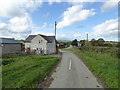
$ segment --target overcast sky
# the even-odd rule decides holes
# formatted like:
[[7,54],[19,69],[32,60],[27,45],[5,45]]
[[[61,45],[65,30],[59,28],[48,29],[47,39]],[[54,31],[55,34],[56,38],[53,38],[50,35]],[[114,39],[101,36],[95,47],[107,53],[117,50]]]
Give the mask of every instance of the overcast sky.
[[106,40],[114,41],[118,41],[118,4],[117,0],[106,0],[106,2],[100,2],[97,0],[81,0],[81,2],[75,2],[78,0],[74,0],[74,2],[71,0],[65,2],[65,0],[46,0],[46,2],[42,0],[0,0],[0,37],[11,37],[17,39],[25,39],[28,35],[39,34],[50,35],[54,35],[54,22],[57,21],[57,39],[60,40],[71,40],[76,39],[81,40],[86,39],[86,35],[88,32],[90,41],[93,38],[97,39],[99,38],[103,38]]

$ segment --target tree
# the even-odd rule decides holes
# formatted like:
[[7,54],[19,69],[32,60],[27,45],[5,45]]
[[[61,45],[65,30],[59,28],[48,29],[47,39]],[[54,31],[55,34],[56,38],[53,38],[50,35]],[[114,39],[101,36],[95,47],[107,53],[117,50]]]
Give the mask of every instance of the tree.
[[96,45],[96,41],[93,37],[93,39],[91,39],[91,43],[93,47],[94,46]]
[[84,46],[85,45],[85,41],[87,40],[80,40],[81,46]]
[[103,38],[99,38],[97,41],[97,45],[100,46],[104,46],[104,44],[105,40]]
[[76,38],[75,40],[73,40],[71,44],[74,46],[78,46],[78,42]]

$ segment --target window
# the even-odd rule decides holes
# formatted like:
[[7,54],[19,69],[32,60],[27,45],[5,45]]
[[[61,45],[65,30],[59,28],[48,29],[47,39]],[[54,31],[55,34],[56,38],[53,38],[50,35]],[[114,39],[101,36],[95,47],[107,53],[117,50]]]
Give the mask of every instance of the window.
[[39,43],[43,42],[41,41],[43,40],[39,40]]

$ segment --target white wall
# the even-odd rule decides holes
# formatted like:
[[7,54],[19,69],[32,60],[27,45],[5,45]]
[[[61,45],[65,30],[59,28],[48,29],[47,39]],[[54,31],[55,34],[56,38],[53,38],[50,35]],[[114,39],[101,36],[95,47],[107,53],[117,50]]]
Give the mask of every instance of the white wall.
[[[25,49],[29,47],[30,47],[31,52],[32,51],[37,49],[38,47],[38,49],[43,48],[44,52],[44,54],[49,54],[47,53],[51,54],[49,53],[55,53],[56,51],[56,45],[55,40],[51,43],[47,43],[47,42],[44,38],[39,35],[37,35],[37,36],[32,39],[34,40],[31,40],[30,44],[29,42],[25,42]],[[41,44],[40,42],[39,44],[39,39],[41,41],[42,40]]]
[[[47,41],[39,35],[38,35],[33,40],[31,40],[31,47],[30,48],[31,48],[31,50],[37,49],[37,48],[40,49],[40,48],[43,48],[44,49],[44,52],[45,54],[48,53],[46,52],[47,51],[47,46],[46,46]],[[41,41],[41,43],[38,42]],[[42,40],[42,41],[41,40]]]
[[47,46],[48,49],[48,53],[55,53],[56,51],[56,46],[55,39],[52,43],[48,43]]
[[30,48],[30,42],[25,42],[25,48]]

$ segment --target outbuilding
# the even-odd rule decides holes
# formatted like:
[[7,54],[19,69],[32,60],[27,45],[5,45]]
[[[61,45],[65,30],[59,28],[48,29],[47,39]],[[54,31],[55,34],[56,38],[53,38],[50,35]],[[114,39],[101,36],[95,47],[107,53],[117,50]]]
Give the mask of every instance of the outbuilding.
[[5,55],[10,54],[17,54],[21,53],[21,50],[22,44],[14,39],[15,38],[0,38],[0,55],[4,55],[5,53]]

